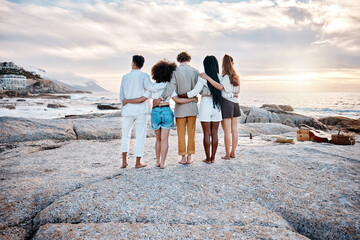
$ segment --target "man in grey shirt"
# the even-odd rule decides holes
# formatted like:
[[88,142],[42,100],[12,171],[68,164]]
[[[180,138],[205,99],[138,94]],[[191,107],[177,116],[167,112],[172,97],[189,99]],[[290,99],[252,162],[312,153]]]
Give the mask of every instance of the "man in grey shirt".
[[[175,104],[175,108],[174,113],[176,120],[177,129],[178,137],[178,154],[182,156],[182,159],[178,163],[185,164],[191,164],[191,155],[195,153],[195,137],[196,121],[196,117],[198,113],[197,102],[190,102],[185,104]],[[160,98],[154,101],[154,105],[158,104],[162,100],[167,99],[173,93],[174,89],[178,95],[184,94],[192,90],[195,86],[197,82],[199,74],[199,71],[189,65],[191,57],[187,52],[182,52],[177,56],[177,60],[180,64],[176,69],[173,74],[171,82],[167,86],[163,92]],[[188,135],[188,141],[187,148],[185,141],[186,131]]]

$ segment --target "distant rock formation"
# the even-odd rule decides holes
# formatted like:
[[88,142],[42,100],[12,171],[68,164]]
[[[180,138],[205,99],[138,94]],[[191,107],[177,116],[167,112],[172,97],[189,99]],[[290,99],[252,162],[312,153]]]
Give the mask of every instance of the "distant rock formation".
[[[286,111],[281,110],[278,105],[265,104],[260,108],[253,108],[249,109],[245,107],[243,112],[247,115],[245,122],[248,123],[280,123],[288,126],[295,127],[299,127],[303,124],[322,130],[327,130],[328,128],[327,126],[315,118],[302,115]],[[287,109],[291,109],[291,106],[285,108]]]
[[263,104],[260,108],[270,109],[277,110],[290,111],[294,111],[294,108],[292,106],[288,105],[284,105],[268,104]]

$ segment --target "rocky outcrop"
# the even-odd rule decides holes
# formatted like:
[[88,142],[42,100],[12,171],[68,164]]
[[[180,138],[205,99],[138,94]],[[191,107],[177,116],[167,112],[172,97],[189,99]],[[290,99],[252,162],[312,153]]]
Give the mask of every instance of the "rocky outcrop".
[[278,105],[281,110],[286,111],[294,111],[294,108],[292,106],[288,105]]
[[[29,141],[34,141],[50,139],[55,139],[65,141],[77,139],[78,140],[90,140],[103,139],[101,140],[117,139],[121,138],[121,131],[122,117],[115,117],[120,113],[114,113],[109,117],[105,115],[97,118],[91,118],[94,116],[89,116],[89,118],[69,119],[31,119],[8,117],[0,117],[0,129],[3,129],[0,134],[0,143],[7,143]],[[261,124],[238,124],[239,134],[247,134],[251,133],[255,135],[268,134],[279,134],[287,132],[295,132],[293,128],[280,124],[275,123]],[[150,118],[148,118],[147,127],[147,137],[154,137],[155,134],[151,127]],[[197,118],[196,132],[201,133],[203,132],[200,121]],[[177,135],[176,126],[170,133],[172,135]],[[136,136],[134,128],[132,131],[132,137]],[[222,133],[222,128],[219,128],[219,133]]]
[[315,118],[302,115],[294,113],[284,111],[280,110],[268,110],[273,113],[274,113],[279,117],[280,121],[280,123],[285,124],[290,126],[295,125],[296,127],[300,127],[303,123],[311,127],[322,130],[328,130],[327,126]]
[[0,143],[8,143],[24,141],[34,141],[47,139],[66,140],[64,141],[76,139],[76,135],[74,131],[72,122],[60,119],[29,119],[10,117],[0,117]]
[[360,133],[360,119],[352,119],[345,117],[337,116],[333,116],[335,117],[330,117],[320,118],[319,121],[326,125],[335,126],[338,128],[345,128],[350,131],[357,132],[355,133]]
[[290,111],[294,111],[294,108],[292,106],[288,105],[284,105],[268,104],[263,104],[260,108],[270,109],[275,110]]
[[[109,117],[104,116],[95,118],[65,119],[29,119],[9,117],[0,117],[0,143],[7,143],[27,141],[33,141],[51,139],[55,139],[65,141],[77,139],[78,140],[104,140],[117,139],[121,138],[121,134],[122,118],[113,116]],[[283,125],[274,123],[262,124],[238,124],[239,134],[246,134],[253,133],[254,135],[269,134],[279,134],[287,132],[294,132],[293,128]],[[147,137],[154,137],[155,134],[151,127],[150,118],[148,118],[147,127]],[[197,118],[196,132],[201,133],[203,132],[201,124]],[[177,135],[176,126],[173,131],[170,132],[171,135]],[[134,128],[132,131],[132,137],[136,136]],[[222,133],[222,128],[219,128],[219,133]]]
[[278,105],[274,104],[264,104],[259,108],[272,109],[277,110],[281,110],[281,109]]
[[258,108],[252,108],[247,116],[246,121],[246,123],[279,123],[280,121],[280,120],[279,116],[275,113],[273,113],[264,109]]

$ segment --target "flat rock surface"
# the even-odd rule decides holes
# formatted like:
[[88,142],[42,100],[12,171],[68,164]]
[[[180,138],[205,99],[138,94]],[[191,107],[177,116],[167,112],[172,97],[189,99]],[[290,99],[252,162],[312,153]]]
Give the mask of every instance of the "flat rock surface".
[[[169,238],[208,239],[222,238],[233,239],[252,239],[256,238],[273,239],[356,239],[360,237],[359,223],[360,219],[360,145],[358,136],[356,146],[341,146],[308,142],[297,142],[293,145],[268,142],[259,137],[252,139],[240,137],[236,158],[230,161],[219,158],[224,154],[223,135],[219,134],[220,142],[216,162],[210,166],[200,161],[204,158],[201,134],[196,134],[197,153],[193,156],[194,164],[184,166],[177,163],[177,137],[171,136],[166,170],[155,167],[154,137],[147,138],[144,161],[148,166],[142,169],[134,169],[134,148],[129,154],[129,165],[127,169],[120,169],[120,150],[121,140],[102,141],[96,140],[23,142],[15,145],[5,145],[0,152],[1,179],[0,235],[2,239],[22,238],[26,232],[26,238],[45,239],[115,239],[141,239],[145,236],[149,239]],[[283,136],[297,136],[292,132]],[[133,139],[130,146],[136,146]]]
[[[100,117],[89,119],[84,118],[76,119],[32,119],[9,117],[0,117],[0,143],[8,143],[28,141],[48,140],[48,139],[64,141],[73,140],[101,140],[120,139],[122,134],[122,118],[113,116],[112,118]],[[291,131],[294,131],[294,128],[284,125],[276,123],[267,124],[261,123],[256,124],[252,123],[246,124],[240,124],[240,121],[238,125],[240,135],[246,135],[251,132],[254,135],[269,134],[279,134]],[[147,137],[155,137],[155,133],[151,128],[150,117],[147,118]],[[201,133],[203,132],[199,119],[197,119],[196,132]],[[132,137],[135,137],[135,130],[132,128]],[[177,131],[171,131],[170,135],[176,135]],[[218,131],[222,133],[221,126]]]

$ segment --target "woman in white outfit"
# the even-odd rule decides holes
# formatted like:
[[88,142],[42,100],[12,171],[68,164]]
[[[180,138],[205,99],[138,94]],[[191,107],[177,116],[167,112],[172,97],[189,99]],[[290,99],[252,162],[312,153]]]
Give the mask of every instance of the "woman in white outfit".
[[[155,131],[156,139],[155,147],[156,157],[156,166],[163,169],[167,166],[165,162],[168,150],[168,140],[170,129],[172,129],[174,125],[174,116],[169,103],[171,98],[177,103],[181,104],[191,102],[198,102],[196,97],[187,99],[185,98],[179,98],[174,91],[171,96],[164,100],[160,102],[160,104],[152,108],[151,117],[151,128]],[[164,60],[160,61],[152,67],[152,77],[156,82],[154,88],[146,91],[143,97],[138,98],[134,99],[128,99],[124,100],[124,105],[128,103],[141,103],[149,99],[158,99],[166,87],[166,83],[170,82],[173,72],[176,68],[176,64]]]
[[200,74],[200,76],[206,79],[212,85],[217,89],[222,91],[223,98],[222,103],[222,127],[224,131],[224,135],[225,149],[226,154],[221,158],[226,159],[235,158],[235,153],[238,142],[238,130],[237,126],[238,118],[241,115],[238,100],[238,95],[240,92],[240,83],[239,78],[234,69],[234,65],[233,58],[228,55],[224,55],[222,63],[222,79],[220,83],[207,74]]
[[[178,96],[181,97],[187,97],[189,98],[194,97],[200,93],[201,97],[199,116],[200,121],[203,129],[203,144],[206,156],[206,158],[202,161],[209,164],[214,162],[217,149],[218,145],[218,130],[219,124],[222,120],[221,106],[222,104],[222,96],[221,91],[214,87],[203,78],[199,77],[197,83],[193,89],[185,94]],[[207,56],[203,62],[205,74],[206,73],[215,81],[219,83],[222,75],[219,75],[219,68],[217,59],[213,56]],[[210,145],[211,147],[211,156],[210,153]]]

